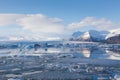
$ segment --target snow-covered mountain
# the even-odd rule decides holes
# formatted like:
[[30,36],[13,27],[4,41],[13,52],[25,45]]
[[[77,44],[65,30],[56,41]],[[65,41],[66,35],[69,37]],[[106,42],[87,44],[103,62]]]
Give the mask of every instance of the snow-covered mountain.
[[111,30],[110,32],[106,37],[106,41],[109,43],[116,43],[120,44],[120,29],[114,29],[116,30]]
[[101,31],[91,30],[84,32],[79,32],[81,31],[75,32],[73,34],[71,40],[80,41],[86,41],[99,42],[113,43],[117,43],[118,44],[119,43],[120,45],[120,29],[114,29],[116,30],[106,31]]
[[82,32],[78,31],[72,34],[72,38],[73,40],[86,41],[90,41],[89,38],[90,40],[90,36],[89,32]]
[[110,32],[106,37],[107,40],[108,38],[120,35],[120,29],[117,29],[109,31]]
[[106,37],[107,33],[108,34],[110,33],[107,31],[100,31],[92,30],[88,30],[90,31],[82,32],[77,32],[73,33],[72,38],[74,39],[72,40],[85,41],[93,41],[97,42],[100,41],[104,41]]
[[91,37],[90,32],[87,32],[83,33],[83,35],[79,37],[79,40],[91,41]]
[[[91,30],[83,32],[78,31],[73,33],[71,37],[70,36],[69,40],[77,41],[87,41],[96,42],[100,42],[115,43],[119,43],[120,45],[120,29],[116,29],[116,30],[107,31],[103,31]],[[62,40],[64,39],[60,37],[46,37],[38,35],[24,35],[14,36],[16,35],[12,36],[14,35],[10,36],[4,36],[6,35],[2,36],[4,35],[1,36],[0,34],[0,41],[57,41],[55,40],[59,41],[57,40]],[[63,40],[68,40],[68,39],[69,38],[65,39]]]
[[74,32],[72,35],[73,38],[76,38],[83,34],[85,32],[76,31],[78,32]]

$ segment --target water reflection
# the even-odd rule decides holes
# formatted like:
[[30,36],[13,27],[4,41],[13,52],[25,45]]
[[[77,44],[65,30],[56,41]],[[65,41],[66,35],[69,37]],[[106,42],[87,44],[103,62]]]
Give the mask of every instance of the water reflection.
[[91,48],[75,48],[71,49],[72,48],[68,49],[63,49],[65,50],[61,49],[54,49],[56,50],[52,49],[48,49],[47,53],[52,53],[48,51],[54,50],[53,51],[53,52],[58,53],[71,53],[72,55],[72,52],[74,56],[76,53],[78,57],[86,58],[97,59],[107,59],[120,60],[120,51],[115,52],[117,51],[115,50],[114,50],[103,48],[95,48],[97,49]]
[[[86,58],[95,59],[107,59],[116,60],[120,60],[120,51],[111,49],[101,48],[96,48],[98,49],[90,48],[92,49],[88,48],[65,48],[67,49],[59,48],[47,48],[47,50],[43,48],[40,48],[36,50],[32,49],[24,51],[19,51],[19,49],[6,49],[0,50],[0,55],[1,57],[4,56],[2,57],[7,56],[11,56],[18,55],[16,56],[23,55],[28,55],[37,56],[46,54],[50,55],[54,55],[61,54],[61,55],[70,54],[74,55],[76,57]],[[112,58],[113,57],[115,58]]]
[[44,80],[51,79],[64,80],[69,79],[67,80],[73,79],[75,80],[78,79],[86,80],[84,79],[91,80],[109,80],[116,79],[114,80],[120,79],[120,58],[120,54],[119,50],[114,50],[106,48],[36,48],[35,50],[33,49],[27,49],[23,50],[15,49],[1,49],[0,52],[0,78],[3,80],[24,80],[28,79],[33,80],[38,80],[42,79]]

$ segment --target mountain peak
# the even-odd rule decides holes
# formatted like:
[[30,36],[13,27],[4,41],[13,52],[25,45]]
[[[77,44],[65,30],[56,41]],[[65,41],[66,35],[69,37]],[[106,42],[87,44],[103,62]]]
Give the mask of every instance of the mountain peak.
[[[103,31],[91,30],[84,32],[76,31],[78,32],[73,33],[72,38],[73,36],[73,40],[82,41],[87,41],[100,42],[114,43],[120,43],[120,29],[116,29],[116,30],[107,31]],[[77,35],[77,37],[74,37],[74,35]]]
[[107,40],[108,38],[120,35],[120,29],[113,29],[115,30],[111,30],[110,32],[106,37]]
[[90,39],[90,37],[91,37],[89,32],[85,32],[82,36],[83,39]]
[[[77,35],[77,37],[75,37],[72,35],[72,36],[78,40],[87,41],[85,40],[89,41],[93,41],[97,42],[100,41],[104,41],[105,40],[105,36],[110,32],[106,31],[102,31],[92,30],[88,30],[90,31],[82,32],[82,33],[79,31],[78,31],[74,33],[72,33]],[[76,33],[80,32],[79,33],[79,34]]]

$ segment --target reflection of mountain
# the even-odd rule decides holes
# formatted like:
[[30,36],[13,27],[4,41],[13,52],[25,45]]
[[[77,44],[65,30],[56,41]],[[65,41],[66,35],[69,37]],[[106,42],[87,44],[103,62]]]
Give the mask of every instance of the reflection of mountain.
[[92,49],[91,54],[90,58],[94,59],[92,58],[97,59],[109,59],[116,60],[120,60],[119,56],[120,58],[120,53],[118,57],[118,54],[116,52],[108,50],[109,49],[104,49],[98,48],[100,49],[93,50]]
[[91,53],[90,49],[84,48],[81,48],[77,49],[70,49],[70,53],[73,52],[73,56],[74,55],[78,57],[85,58],[89,58]]
[[106,49],[106,53],[110,54],[111,56],[112,58],[112,56],[115,57],[119,58],[120,56],[120,50],[110,49]]
[[91,54],[91,53],[90,49],[82,49],[81,52],[83,53],[84,57],[89,58]]
[[[22,54],[29,54],[30,53],[30,54],[37,53],[36,55],[40,54],[40,53],[43,54],[43,53],[51,53],[52,54],[54,53],[54,55],[60,54],[59,53],[62,54],[63,56],[68,56],[69,57],[69,56],[76,57],[78,58],[79,57],[79,58],[90,58],[90,59],[117,59],[118,54],[120,53],[120,50],[118,50],[120,46],[119,45],[112,45],[112,44],[110,45],[105,44],[105,45],[100,46],[101,44],[98,46],[98,45],[96,45],[96,43],[88,43],[87,44],[82,42],[81,43],[71,43],[71,42],[74,42],[74,41],[71,41],[71,42],[68,41],[67,43],[66,42],[29,42],[29,43],[28,42],[23,42],[22,44],[21,42],[12,42],[12,43],[10,42],[7,43],[7,42],[5,42],[0,44],[0,48],[3,49],[6,51],[7,49],[10,50],[11,49],[12,50],[11,52],[10,51],[5,52],[5,53],[8,53],[9,54],[9,52],[12,54],[17,52],[17,55],[19,53],[21,54],[22,53]],[[113,50],[106,51],[105,47],[113,49]],[[18,49],[16,52],[12,50],[13,49],[15,50],[15,49]],[[70,55],[66,55],[67,54],[69,53]],[[1,52],[1,53],[4,53],[4,52]],[[99,47],[101,47],[100,49]],[[117,49],[116,51],[115,49]],[[46,44],[46,43],[48,43]],[[68,44],[68,43],[70,43]],[[36,49],[36,48],[38,48]],[[97,48],[98,47],[98,48]],[[6,50],[5,49],[6,49]],[[19,51],[20,51],[20,52]],[[64,55],[65,54],[65,55]],[[117,54],[117,55],[116,54]]]
[[93,59],[107,59],[120,60],[119,56],[120,58],[120,54],[117,54],[120,53],[120,50],[119,52],[117,51],[116,53],[116,49],[115,51],[101,48],[95,48],[97,49],[93,48],[89,49],[88,48],[85,48],[81,49],[75,49],[75,51],[79,53],[79,57]]

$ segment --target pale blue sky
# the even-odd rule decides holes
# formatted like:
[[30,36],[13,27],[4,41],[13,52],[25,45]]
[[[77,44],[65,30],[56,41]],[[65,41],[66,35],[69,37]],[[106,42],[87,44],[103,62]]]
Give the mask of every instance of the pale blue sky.
[[[42,14],[48,17],[53,18],[55,17],[58,18],[62,19],[64,21],[62,22],[65,26],[66,25],[76,22],[76,23],[81,21],[82,20],[87,17],[94,17],[98,19],[104,18],[113,22],[119,23],[120,21],[120,0],[0,0],[0,14],[14,14]],[[22,30],[18,25],[14,25],[11,27],[10,27],[11,25],[7,25],[3,27],[0,27],[0,33],[10,33],[14,34],[14,33],[19,31]],[[85,30],[94,29],[93,26],[91,29],[89,26],[81,29]]]
[[39,13],[44,14],[50,17],[59,17],[63,19],[64,19],[65,22],[78,21],[87,16],[103,17],[107,18],[111,20],[118,21],[120,21],[120,0],[0,0],[0,13],[15,13],[22,14],[20,13],[25,14],[34,14]]

